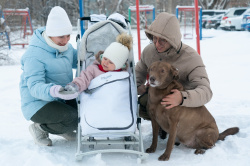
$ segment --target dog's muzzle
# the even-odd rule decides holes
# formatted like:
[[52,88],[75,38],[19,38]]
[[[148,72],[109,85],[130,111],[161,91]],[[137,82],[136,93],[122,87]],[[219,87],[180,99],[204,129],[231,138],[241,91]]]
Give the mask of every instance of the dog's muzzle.
[[149,79],[149,83],[151,87],[155,87],[158,86],[159,82],[158,84],[158,80],[157,82],[154,76],[150,76]]

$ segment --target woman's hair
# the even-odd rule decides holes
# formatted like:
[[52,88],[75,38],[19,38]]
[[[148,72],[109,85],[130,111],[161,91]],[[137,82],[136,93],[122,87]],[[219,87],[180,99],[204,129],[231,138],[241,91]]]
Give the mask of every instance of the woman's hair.
[[101,63],[101,55],[105,52],[103,51],[99,51],[96,55],[95,53],[95,57],[98,62]]

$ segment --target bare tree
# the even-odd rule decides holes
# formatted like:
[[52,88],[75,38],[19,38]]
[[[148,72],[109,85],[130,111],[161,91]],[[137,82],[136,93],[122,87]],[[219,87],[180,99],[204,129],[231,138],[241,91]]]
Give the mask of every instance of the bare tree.
[[[34,0],[1,0],[0,4],[3,8],[22,9],[29,7],[33,25],[36,29],[36,27],[45,26],[48,14],[53,7],[58,5],[64,8],[68,14],[73,26],[76,26],[79,15],[79,0],[38,0],[40,1]],[[118,12],[128,18],[128,6],[134,6],[136,2],[135,0],[85,0],[83,5],[84,9],[84,15],[88,16],[91,14],[103,14],[107,16],[115,12]],[[161,12],[166,12],[170,13],[175,14],[175,9],[177,5],[182,6],[194,6],[194,0],[139,0],[140,5],[154,5],[156,13],[156,15]],[[250,0],[199,0],[199,5],[204,9],[226,9],[229,5],[233,6],[237,4],[239,6],[244,3],[244,6],[250,6]],[[134,12],[131,16],[131,20],[134,20],[134,23],[136,23],[136,16]],[[141,12],[141,18],[143,22],[144,17]]]
[[229,0],[228,1],[226,0],[222,1],[220,1],[217,6],[217,9],[225,9],[229,2]]
[[228,4],[230,1],[231,0],[199,0],[199,5],[204,9],[225,9]]
[[173,5],[173,0],[167,0],[167,10],[169,13],[173,13],[172,9]]

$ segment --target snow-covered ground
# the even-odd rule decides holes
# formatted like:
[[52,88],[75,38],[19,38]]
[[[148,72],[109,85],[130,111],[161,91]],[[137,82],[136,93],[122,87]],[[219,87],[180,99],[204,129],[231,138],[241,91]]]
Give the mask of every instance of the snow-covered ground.
[[[214,95],[211,101],[206,105],[216,120],[219,128],[220,132],[230,127],[237,126],[241,129],[237,135],[227,137],[225,141],[218,141],[215,147],[209,150],[203,155],[195,155],[193,149],[189,149],[182,145],[174,147],[169,161],[157,161],[158,157],[164,152],[166,145],[166,140],[159,140],[156,152],[150,155],[142,164],[146,166],[157,165],[193,166],[197,165],[208,166],[219,166],[223,165],[232,166],[248,166],[250,162],[250,79],[249,75],[250,67],[250,53],[249,49],[250,37],[250,33],[245,31],[239,32],[231,32],[211,29],[213,30],[203,30],[203,36],[213,38],[204,38],[201,42],[201,54],[207,69]],[[0,166],[76,166],[80,165],[97,166],[128,166],[137,165],[136,156],[129,154],[100,154],[84,157],[82,161],[76,162],[75,160],[76,142],[68,142],[59,136],[50,135],[53,142],[53,147],[40,147],[35,145],[29,133],[28,128],[31,122],[24,119],[20,109],[19,80],[21,72],[19,61],[22,55],[26,51],[20,46],[13,46],[9,56],[16,62],[16,65],[4,66],[0,66],[0,144]],[[149,147],[151,143],[152,133],[150,121],[142,121],[142,128],[144,147],[145,149]],[[135,61],[137,61],[137,44],[136,31],[133,31],[134,39],[134,49]],[[149,42],[141,30],[141,38],[142,50]],[[183,40],[183,42],[188,44],[196,49],[196,44],[195,40]],[[75,35],[73,33],[71,43],[76,46],[75,39]]]

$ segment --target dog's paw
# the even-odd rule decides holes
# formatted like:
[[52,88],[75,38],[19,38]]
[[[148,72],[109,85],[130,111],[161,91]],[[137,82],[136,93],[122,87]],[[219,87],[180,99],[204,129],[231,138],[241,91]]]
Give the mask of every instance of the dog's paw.
[[204,154],[205,152],[205,150],[201,149],[196,149],[194,153],[197,155],[200,154]]
[[146,153],[154,153],[156,149],[157,148],[153,148],[149,147],[151,148],[146,149]]
[[161,155],[158,159],[160,161],[168,161],[169,160],[169,156],[165,154]]

